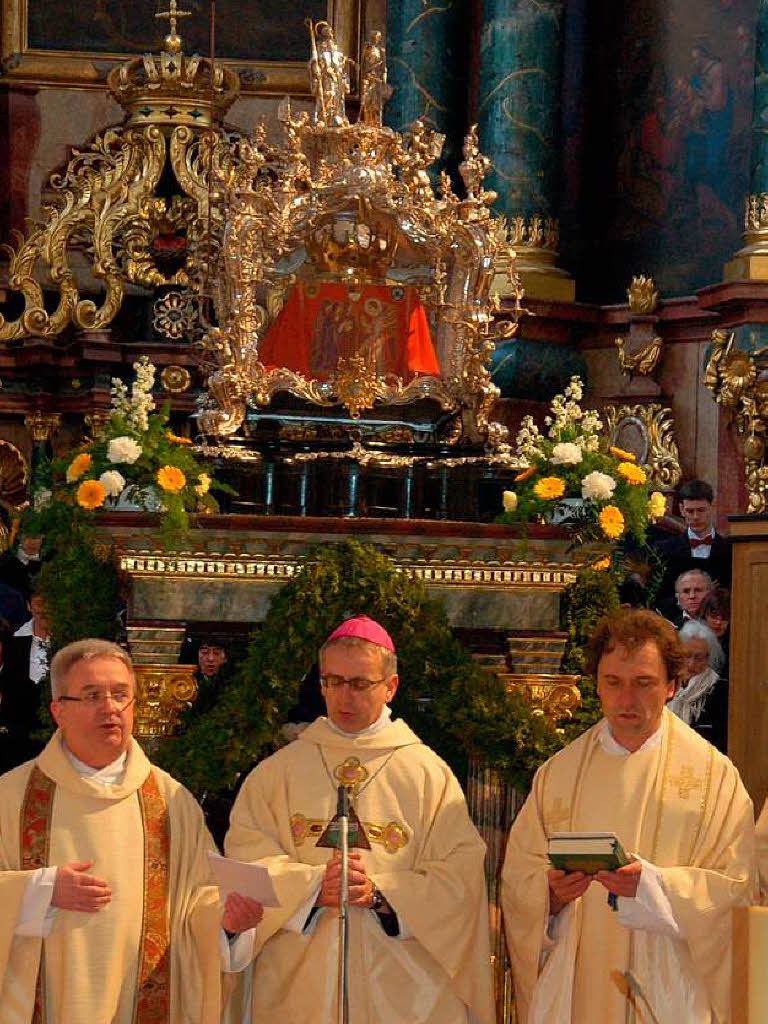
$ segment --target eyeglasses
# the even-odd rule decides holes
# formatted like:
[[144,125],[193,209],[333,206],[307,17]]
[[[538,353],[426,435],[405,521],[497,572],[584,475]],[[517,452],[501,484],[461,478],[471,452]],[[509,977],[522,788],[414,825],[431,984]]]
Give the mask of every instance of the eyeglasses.
[[336,675],[325,675],[321,676],[321,687],[337,690],[346,684],[355,692],[362,693],[374,687],[387,682],[387,677],[376,680],[370,680],[358,677],[348,678]]
[[120,711],[124,711],[135,699],[135,696],[125,692],[112,693],[108,691],[106,692],[98,692],[95,691],[86,693],[83,697],[60,696],[57,700],[63,702],[81,703],[88,707],[94,708],[108,700]]

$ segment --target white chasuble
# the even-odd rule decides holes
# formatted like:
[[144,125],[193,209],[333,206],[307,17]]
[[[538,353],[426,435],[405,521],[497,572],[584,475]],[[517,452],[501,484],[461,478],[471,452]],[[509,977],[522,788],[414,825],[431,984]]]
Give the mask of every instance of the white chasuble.
[[[3,909],[0,925],[0,1021],[11,1024],[218,1024],[220,1013],[220,963],[218,949],[218,892],[209,882],[208,851],[212,846],[197,803],[183,787],[150,763],[134,740],[129,748],[122,782],[107,786],[80,776],[68,759],[58,732],[38,758],[0,777],[0,897]],[[111,902],[94,914],[53,909],[51,932],[43,939],[13,935],[26,885],[37,866],[93,861],[91,872],[111,886]]]
[[[753,868],[754,828],[752,804],[732,763],[665,709],[662,743],[622,757],[606,754],[599,741],[601,722],[552,758],[537,772],[532,789],[511,830],[502,876],[502,897],[506,935],[513,967],[516,1005],[521,1024],[622,1024],[652,1020],[640,997],[629,998],[624,972],[631,971],[660,1021],[690,1024],[723,1024],[730,1020],[731,909],[749,903]],[[621,915],[608,906],[606,890],[597,882],[549,922],[547,836],[556,831],[615,831],[625,849],[654,866],[675,920],[667,928],[656,918],[643,927],[622,925]],[[637,901],[618,899],[622,908]]]
[[481,1024],[494,1022],[487,902],[483,867],[485,847],[469,817],[461,788],[447,766],[399,719],[366,736],[347,736],[334,731],[321,717],[290,744],[257,766],[244,784],[235,805],[225,846],[228,857],[268,865],[282,906],[267,911],[256,932],[251,1004],[253,1021],[332,1023],[337,1019],[338,912],[334,909],[317,909],[307,927],[303,925],[333,850],[317,844],[336,811],[338,785],[355,781],[351,800],[371,847],[360,851],[368,874],[397,914],[401,936],[388,937],[374,912],[350,907],[348,930],[349,1018],[357,1024],[466,1024],[470,1011]]

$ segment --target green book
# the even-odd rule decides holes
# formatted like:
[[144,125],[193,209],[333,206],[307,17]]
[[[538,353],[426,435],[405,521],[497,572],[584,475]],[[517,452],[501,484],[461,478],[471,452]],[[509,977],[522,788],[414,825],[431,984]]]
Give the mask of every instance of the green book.
[[581,872],[585,874],[594,874],[600,871],[612,871],[631,862],[618,839],[614,833],[598,832],[561,832],[550,835],[548,842],[548,856],[553,867],[567,872]]

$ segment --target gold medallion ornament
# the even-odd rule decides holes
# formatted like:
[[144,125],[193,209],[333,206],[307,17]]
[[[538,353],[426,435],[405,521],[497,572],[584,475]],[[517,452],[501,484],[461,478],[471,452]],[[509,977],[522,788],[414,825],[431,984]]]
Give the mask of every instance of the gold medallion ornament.
[[333,772],[333,777],[339,784],[352,791],[357,792],[361,786],[369,778],[369,772],[361,763],[357,757],[351,756],[344,760],[341,764],[336,766]]
[[191,382],[191,376],[189,372],[186,368],[176,365],[169,365],[163,369],[159,378],[164,391],[174,394],[182,393],[189,389]]

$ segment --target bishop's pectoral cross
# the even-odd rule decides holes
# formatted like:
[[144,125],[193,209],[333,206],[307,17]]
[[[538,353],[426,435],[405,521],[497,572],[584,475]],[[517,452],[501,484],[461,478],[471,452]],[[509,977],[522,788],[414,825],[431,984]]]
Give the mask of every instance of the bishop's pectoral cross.
[[[348,848],[372,849],[364,828],[350,800],[349,804],[348,823]],[[340,831],[339,816],[338,811],[331,820],[316,843],[316,847],[338,848],[340,844]]]

